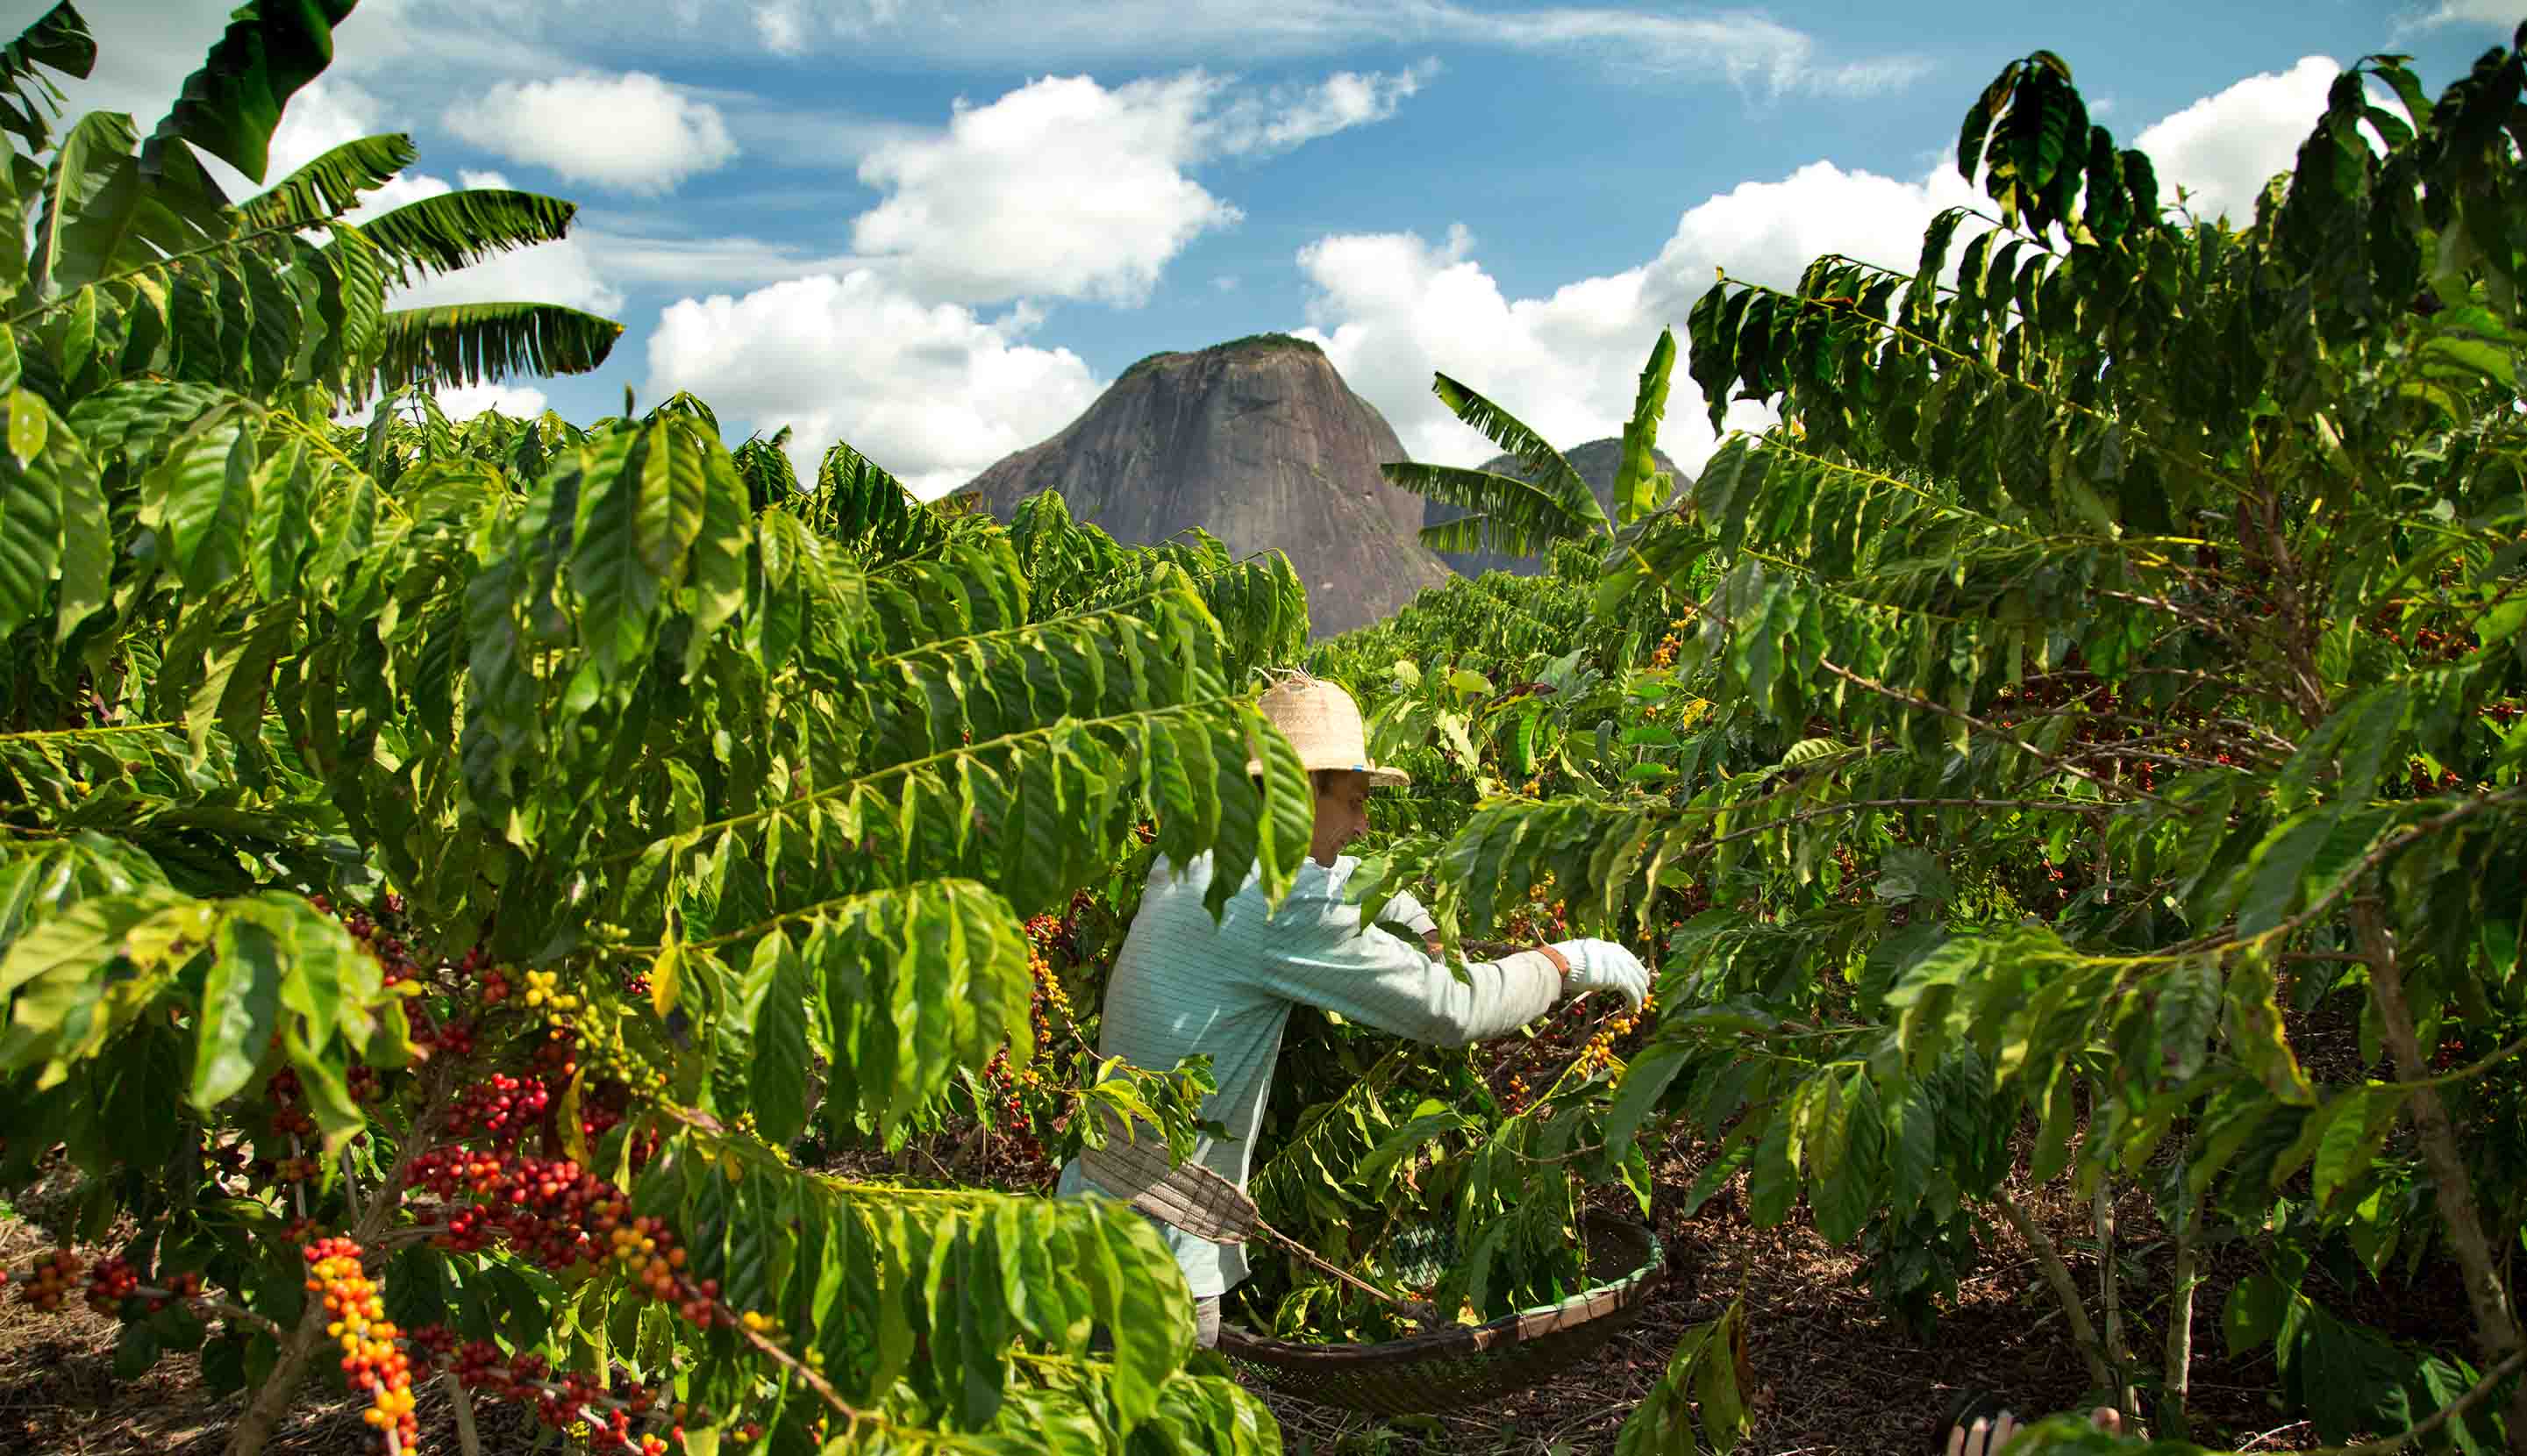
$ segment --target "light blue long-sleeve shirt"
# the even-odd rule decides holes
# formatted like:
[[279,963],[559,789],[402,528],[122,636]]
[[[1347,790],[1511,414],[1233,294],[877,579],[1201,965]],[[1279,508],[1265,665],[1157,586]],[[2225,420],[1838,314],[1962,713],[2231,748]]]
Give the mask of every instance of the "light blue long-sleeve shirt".
[[[1225,1126],[1227,1138],[1202,1140],[1194,1156],[1204,1167],[1243,1189],[1291,1007],[1305,1003],[1404,1038],[1440,1045],[1461,1045],[1505,1033],[1544,1014],[1562,994],[1562,976],[1547,957],[1532,951],[1470,966],[1464,982],[1422,949],[1373,925],[1363,930],[1361,910],[1343,903],[1344,885],[1359,861],[1342,856],[1329,867],[1308,860],[1279,910],[1268,909],[1256,874],[1227,902],[1215,925],[1204,905],[1212,866],[1208,854],[1192,860],[1179,878],[1162,858],[1155,864],[1105,991],[1099,1052],[1141,1068],[1165,1070],[1192,1055],[1210,1054],[1217,1085],[1202,1115]],[[1243,1247],[1217,1244],[1160,1225],[1196,1298],[1223,1294],[1246,1277]],[[1075,1162],[1064,1170],[1057,1191],[1065,1197],[1091,1187]]]

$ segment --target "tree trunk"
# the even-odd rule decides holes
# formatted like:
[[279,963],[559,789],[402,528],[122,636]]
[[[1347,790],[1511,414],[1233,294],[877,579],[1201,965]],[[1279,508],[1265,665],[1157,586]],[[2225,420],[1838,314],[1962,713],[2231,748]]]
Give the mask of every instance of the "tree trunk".
[[[259,1456],[276,1426],[295,1400],[309,1359],[328,1323],[322,1296],[310,1291],[298,1325],[282,1345],[281,1355],[263,1385],[255,1393],[225,1447],[225,1456]],[[436,1145],[446,1102],[448,1068],[443,1062],[430,1076],[418,1115],[414,1118],[397,1160],[347,1233],[364,1250],[371,1249],[402,1203],[402,1191],[413,1161],[426,1147]]]
[[322,1296],[310,1292],[295,1329],[283,1342],[279,1358],[235,1426],[225,1448],[226,1456],[259,1456],[275,1426],[294,1402],[310,1357],[328,1323]]
[[[2395,1063],[2398,1079],[2411,1086],[2405,1101],[2417,1129],[2424,1158],[2435,1182],[2435,1201],[2460,1268],[2484,1367],[2498,1366],[2521,1348],[2520,1333],[2487,1238],[2453,1124],[2430,1078],[2403,987],[2395,940],[2376,902],[2364,899],[2353,903],[2350,915],[2368,965],[2383,1037]],[[2511,1456],[2527,1456],[2527,1380],[2520,1380],[2507,1412],[2507,1449]]]
[[2072,1334],[2096,1389],[2114,1389],[2119,1381],[2107,1364],[2074,1279],[2054,1244],[2002,1190],[1995,1190],[1990,1197],[2003,1218],[2037,1256],[2043,1274],[2063,1306]]

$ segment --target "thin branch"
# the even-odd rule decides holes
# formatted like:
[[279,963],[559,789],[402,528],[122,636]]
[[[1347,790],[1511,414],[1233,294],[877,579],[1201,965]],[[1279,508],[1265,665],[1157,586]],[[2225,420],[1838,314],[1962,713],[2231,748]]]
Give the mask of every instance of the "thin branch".
[[2483,1400],[2505,1378],[2527,1364],[2527,1351],[2519,1351],[2494,1367],[2471,1388],[2452,1402],[2400,1434],[2350,1446],[2312,1448],[2302,1456],[2380,1456],[2395,1451],[2431,1432]]
[[1845,668],[1830,659],[1819,657],[1819,665],[1831,674],[1882,697],[1964,722],[2057,770],[2091,783],[2110,796],[2140,798],[2182,812],[2199,813],[2198,806],[2177,806],[2149,792],[2126,789],[2040,750],[1978,716],[1888,686]]
[[186,726],[180,721],[92,727],[31,730],[0,734],[0,743],[27,740],[96,736],[157,731],[180,732]]
[[795,1358],[777,1344],[748,1326],[723,1304],[713,1301],[719,1313],[728,1319],[741,1337],[797,1377],[833,1410],[845,1418],[849,1428],[845,1433],[846,1440],[865,1420],[885,1429],[892,1429],[891,1423],[849,1404],[822,1375]]
[[2443,813],[2416,822],[2380,843],[2298,914],[2243,942],[2230,935],[2216,934],[2169,948],[2161,959],[2176,959],[2209,950],[2256,946],[2284,941],[2328,911],[2383,861],[2411,845],[2466,818],[2527,800],[2527,786],[2520,786],[2496,794],[2478,796]]

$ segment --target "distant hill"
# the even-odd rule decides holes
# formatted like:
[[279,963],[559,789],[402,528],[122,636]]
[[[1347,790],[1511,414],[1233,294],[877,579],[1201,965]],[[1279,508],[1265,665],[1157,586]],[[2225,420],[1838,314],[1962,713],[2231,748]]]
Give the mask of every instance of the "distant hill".
[[1322,638],[1387,617],[1421,589],[1446,582],[1447,569],[1417,538],[1423,502],[1383,481],[1378,465],[1407,457],[1396,435],[1375,409],[1353,392],[1315,344],[1287,335],[1260,335],[1196,351],[1155,354],[1132,365],[1076,420],[1055,437],[995,463],[965,489],[1004,520],[1023,498],[1049,489],[1059,491],[1075,518],[1096,524],[1126,545],[1158,542],[1196,526],[1209,531],[1239,555],[1274,548],[1285,551],[1308,591],[1313,632]]
[[[1619,438],[1607,438],[1581,444],[1563,453],[1590,488],[1610,518],[1614,516],[1613,486],[1621,464],[1623,443]],[[1437,552],[1452,569],[1470,577],[1493,570],[1505,570],[1521,575],[1537,575],[1544,569],[1542,556],[1517,557],[1494,551]],[[1425,499],[1422,525],[1431,526],[1458,519],[1469,513],[1461,507]],[[1500,455],[1476,467],[1487,472],[1529,478],[1513,455]],[[1691,478],[1661,450],[1653,453],[1658,468],[1671,474],[1677,489],[1689,484]]]

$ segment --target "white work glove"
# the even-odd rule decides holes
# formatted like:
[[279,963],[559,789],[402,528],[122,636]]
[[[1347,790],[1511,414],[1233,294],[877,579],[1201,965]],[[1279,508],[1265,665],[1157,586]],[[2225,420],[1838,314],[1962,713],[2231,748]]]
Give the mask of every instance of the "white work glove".
[[1384,909],[1375,918],[1380,921],[1404,924],[1418,936],[1426,937],[1436,931],[1435,921],[1426,909],[1408,893],[1399,892],[1386,905]]
[[1571,996],[1593,990],[1619,991],[1635,1011],[1646,1001],[1651,977],[1642,962],[1623,945],[1604,940],[1582,939],[1556,943],[1554,947],[1571,966],[1566,988]]

